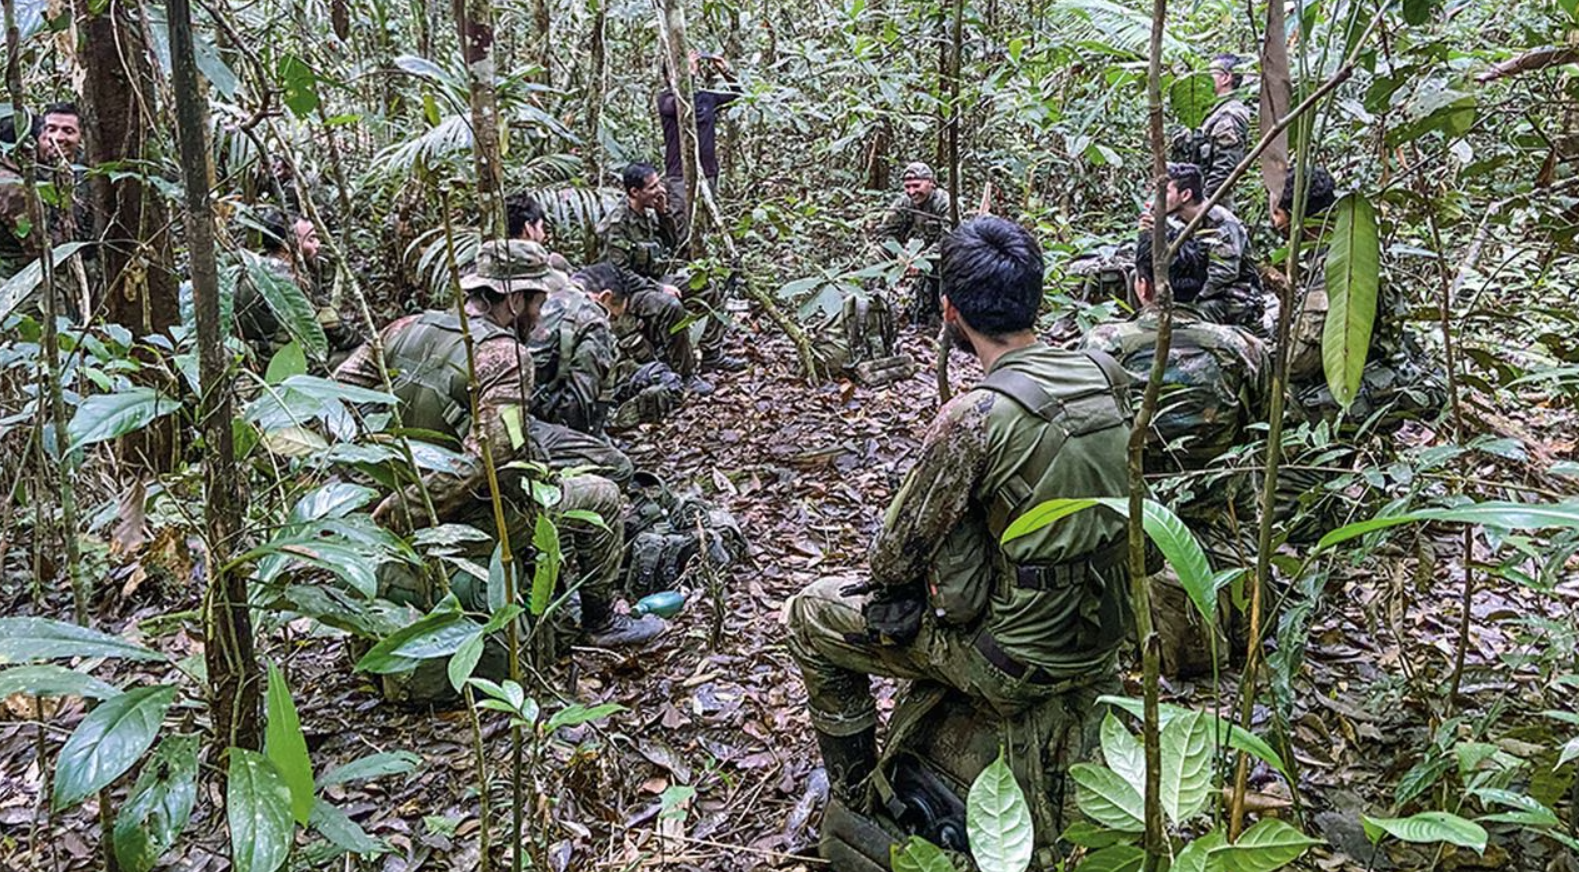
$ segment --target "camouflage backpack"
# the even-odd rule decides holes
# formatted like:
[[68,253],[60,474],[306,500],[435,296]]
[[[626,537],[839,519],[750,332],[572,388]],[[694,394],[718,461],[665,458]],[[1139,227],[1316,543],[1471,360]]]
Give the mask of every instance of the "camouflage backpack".
[[1079,299],[1089,303],[1100,303],[1112,298],[1134,306],[1134,254],[1132,245],[1101,245],[1080,254],[1070,261],[1066,271],[1071,277],[1071,288]]
[[907,378],[915,372],[914,362],[908,355],[896,353],[897,331],[893,310],[886,296],[873,289],[845,294],[839,314],[825,323],[819,331],[814,350],[823,366],[830,372],[846,372],[865,384],[878,385]]
[[673,588],[699,554],[717,571],[745,557],[747,544],[736,518],[696,495],[675,495],[655,474],[636,472],[629,487],[630,504],[624,520],[627,548],[622,574],[626,593],[636,597]]
[[613,396],[614,408],[606,427],[611,433],[625,431],[643,423],[655,423],[664,419],[679,405],[684,396],[684,381],[666,364],[660,361],[650,361],[637,368],[620,383]]

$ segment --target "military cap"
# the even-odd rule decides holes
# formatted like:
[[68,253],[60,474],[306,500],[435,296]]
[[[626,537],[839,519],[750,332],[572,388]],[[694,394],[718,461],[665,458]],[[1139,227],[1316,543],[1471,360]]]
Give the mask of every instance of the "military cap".
[[935,175],[931,167],[925,163],[920,161],[916,161],[908,164],[904,169],[902,175],[902,180],[935,180]]
[[549,255],[539,243],[522,240],[500,240],[485,242],[479,250],[475,270],[461,279],[461,287],[467,291],[486,290],[498,294],[535,292],[548,293],[557,286],[554,272],[548,265]]

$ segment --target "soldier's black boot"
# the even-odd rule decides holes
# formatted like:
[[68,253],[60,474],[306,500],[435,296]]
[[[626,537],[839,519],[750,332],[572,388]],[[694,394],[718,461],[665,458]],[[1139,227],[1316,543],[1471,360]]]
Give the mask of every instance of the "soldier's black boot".
[[615,613],[608,602],[597,598],[582,596],[582,642],[593,647],[611,648],[642,645],[662,635],[667,630],[667,622],[654,615],[644,615],[638,618]]
[[855,807],[859,800],[861,787],[874,770],[877,762],[875,732],[875,727],[870,727],[852,736],[833,736],[819,730],[815,732],[829,782],[830,794],[848,806]]
[[720,351],[715,353],[704,352],[698,369],[702,372],[733,372],[740,371],[746,368],[748,364],[743,358],[727,355]]

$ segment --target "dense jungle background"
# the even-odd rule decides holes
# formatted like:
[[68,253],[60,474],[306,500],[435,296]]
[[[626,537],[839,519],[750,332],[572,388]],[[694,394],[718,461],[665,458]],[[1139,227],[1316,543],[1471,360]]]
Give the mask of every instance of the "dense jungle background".
[[[1083,253],[1132,240],[1140,207],[1156,192],[1147,80],[1157,87],[1168,131],[1198,123],[1212,104],[1205,63],[1218,52],[1285,58],[1292,101],[1308,104],[1267,168],[1257,161],[1237,186],[1238,209],[1265,269],[1282,269],[1287,247],[1268,222],[1267,179],[1292,155],[1375,207],[1380,282],[1400,291],[1429,355],[1450,377],[1451,405],[1395,434],[1355,439],[1307,424],[1281,433],[1285,465],[1338,474],[1275,528],[1266,652],[1250,681],[1225,663],[1220,680],[1160,682],[1162,759],[1176,764],[1162,841],[1146,841],[1178,869],[1579,869],[1579,8],[1573,0],[1299,0],[1278,9],[1224,0],[5,0],[10,106],[75,100],[85,112],[81,171],[64,184],[18,161],[39,216],[78,197],[91,204],[96,255],[80,272],[77,242],[60,245],[0,285],[0,869],[825,869],[815,854],[827,786],[786,647],[783,602],[811,580],[854,574],[938,406],[935,339],[908,330],[901,339],[921,367],[914,377],[875,389],[838,374],[807,372],[821,326],[844,295],[866,288],[904,292],[915,248],[876,252],[870,232],[911,160],[927,160],[966,214],[985,209],[1033,228],[1048,260],[1045,331],[1064,342],[1125,307],[1083,294],[1071,266]],[[456,462],[364,435],[347,407],[380,399],[308,375],[305,355],[252,371],[221,342],[262,204],[291,202],[319,226],[319,285],[362,324],[450,303],[455,266],[497,231],[500,195],[529,190],[546,207],[552,247],[578,262],[596,253],[594,227],[621,197],[618,171],[663,156],[654,95],[662,87],[662,57],[697,47],[730,59],[746,96],[721,114],[718,217],[709,228],[694,274],[735,274],[731,350],[749,362],[664,422],[619,437],[637,465],[739,520],[751,553],[720,570],[701,561],[680,582],[689,598],[668,637],[640,653],[532,650],[520,685],[467,686],[466,704],[447,710],[405,708],[382,700],[379,672],[447,657],[463,682],[482,650],[482,634],[541,614],[541,566],[520,583],[534,592],[526,615],[424,614],[377,601],[372,568],[386,560],[456,562],[457,531],[404,539],[372,523],[373,467]],[[1103,730],[1109,775],[1081,785],[1087,816],[1067,869],[1151,869],[1138,835],[1146,827],[1140,704],[1146,682],[1137,657],[1124,674],[1132,701]],[[23,316],[16,304],[42,286],[88,288],[56,295],[57,318]],[[1030,821],[1007,799],[982,824],[1009,843]],[[1244,725],[1225,745],[1199,740],[1219,718]],[[1228,461],[1255,467],[1268,455],[1263,438]],[[297,342],[310,354],[322,336],[307,311]],[[974,360],[956,353],[954,385],[974,380]],[[903,868],[951,868],[918,850]],[[1254,61],[1243,93],[1254,106],[1261,79]],[[880,709],[892,709],[896,687],[883,683]]]

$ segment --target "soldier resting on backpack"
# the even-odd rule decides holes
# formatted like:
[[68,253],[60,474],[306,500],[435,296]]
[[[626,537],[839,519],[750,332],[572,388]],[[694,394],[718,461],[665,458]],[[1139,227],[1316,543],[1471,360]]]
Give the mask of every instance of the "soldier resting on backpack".
[[987,378],[942,407],[872,547],[869,580],[825,579],[798,593],[788,604],[789,648],[805,680],[811,717],[835,795],[848,804],[875,765],[876,714],[869,675],[938,681],[1009,717],[1032,706],[1060,700],[1056,737],[1047,748],[1047,771],[1055,776],[1095,742],[1098,695],[1117,689],[1116,654],[1128,631],[1125,521],[1113,512],[1085,511],[1002,545],[999,539],[1011,520],[1052,497],[1114,497],[1126,492],[1126,449],[1131,423],[1126,377],[1115,361],[1101,355],[1056,350],[1036,340],[1033,329],[1043,294],[1043,260],[1035,241],[1019,225],[991,216],[968,221],[942,240],[940,313],[959,346],[977,354]]

